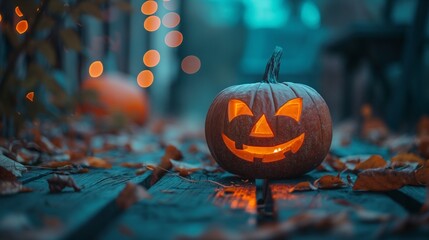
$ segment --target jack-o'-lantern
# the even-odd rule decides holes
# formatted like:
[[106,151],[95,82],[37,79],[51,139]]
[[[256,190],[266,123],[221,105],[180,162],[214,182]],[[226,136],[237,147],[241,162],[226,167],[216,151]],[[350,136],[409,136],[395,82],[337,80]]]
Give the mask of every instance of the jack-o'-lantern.
[[313,89],[305,85],[288,82],[278,83],[277,80],[279,71],[282,49],[277,47],[267,65],[262,82],[232,86],[225,89],[215,98],[207,113],[205,128],[206,140],[211,153],[220,166],[229,172],[250,178],[264,178],[273,179],[297,177],[317,167],[328,153],[332,138],[332,123],[328,107],[322,97]]
[[84,100],[81,109],[84,113],[89,113],[100,119],[104,119],[117,116],[121,116],[130,121],[138,124],[142,124],[147,120],[149,112],[149,103],[145,92],[131,79],[125,75],[116,73],[118,74],[108,74],[95,78],[90,78],[83,82],[82,87],[83,91],[90,95],[94,94],[95,99],[91,97]]

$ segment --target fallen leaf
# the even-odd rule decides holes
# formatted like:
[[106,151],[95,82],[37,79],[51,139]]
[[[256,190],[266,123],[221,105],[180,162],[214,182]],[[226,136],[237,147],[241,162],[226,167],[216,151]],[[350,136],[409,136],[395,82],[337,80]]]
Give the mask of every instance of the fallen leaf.
[[12,172],[5,168],[0,166],[0,181],[17,181],[17,178],[16,177]]
[[15,194],[21,192],[31,192],[32,190],[32,189],[25,187],[19,182],[17,181],[0,181],[0,195],[10,195]]
[[182,171],[186,171],[191,173],[197,171],[201,170],[203,169],[201,165],[202,164],[194,164],[178,161],[170,159],[170,161],[172,164],[173,170],[180,172]]
[[359,173],[353,187],[353,190],[358,191],[389,191],[398,189],[408,184],[416,183],[414,171],[406,170],[398,171],[400,170],[386,169],[382,169],[371,169],[365,170]]
[[2,154],[0,154],[0,166],[9,171],[15,176],[17,177],[21,177],[23,173],[27,171],[27,168],[23,165],[17,162]]
[[340,172],[346,169],[347,169],[346,164],[339,159],[339,158],[334,156],[330,154],[328,154],[324,160],[318,168],[319,171],[335,171]]
[[61,168],[67,166],[72,166],[73,164],[73,162],[69,161],[48,161],[50,162],[46,162],[42,164],[42,166],[52,168]]
[[119,194],[116,200],[116,203],[118,207],[124,210],[127,209],[134,204],[144,199],[148,199],[152,197],[151,196],[144,187],[128,182],[125,186],[124,188]]
[[147,171],[147,168],[139,168],[141,169],[137,169],[135,172],[135,173],[137,176],[141,175]]
[[387,163],[380,155],[372,155],[372,156],[365,160],[357,164],[354,169],[356,171],[360,171],[368,169],[381,168],[382,168],[386,167]]
[[307,181],[305,182],[301,182],[297,184],[288,190],[289,192],[290,193],[298,191],[304,191],[317,190],[317,189],[314,185]]
[[144,166],[144,164],[142,163],[134,163],[128,162],[124,162],[120,164],[122,167],[131,168],[143,168]]
[[168,145],[165,150],[165,154],[164,156],[169,158],[172,159],[176,160],[180,160],[184,157],[183,156],[180,150],[176,147],[172,145]]
[[69,187],[73,188],[75,192],[79,192],[81,189],[81,188],[77,186],[75,181],[74,180],[71,176],[54,174],[52,177],[47,180],[49,187],[51,193],[61,192],[65,187]]
[[170,170],[173,166],[170,160],[172,159],[177,160],[179,160],[183,158],[183,156],[181,152],[176,147],[172,145],[168,145],[165,149],[165,151],[164,155],[161,159],[160,163],[158,165],[153,171],[151,179],[151,183],[152,185],[156,183],[166,172]]
[[108,169],[112,168],[112,164],[103,159],[96,157],[91,156],[86,158],[86,162],[88,163],[88,166],[96,168],[101,168]]
[[422,166],[425,162],[426,161],[417,155],[412,153],[401,153],[399,154],[398,154],[391,159],[392,167],[405,166],[415,163],[419,166]]
[[320,189],[332,189],[339,188],[343,187],[347,185],[340,177],[341,176],[325,175],[314,181],[313,185],[317,188]]

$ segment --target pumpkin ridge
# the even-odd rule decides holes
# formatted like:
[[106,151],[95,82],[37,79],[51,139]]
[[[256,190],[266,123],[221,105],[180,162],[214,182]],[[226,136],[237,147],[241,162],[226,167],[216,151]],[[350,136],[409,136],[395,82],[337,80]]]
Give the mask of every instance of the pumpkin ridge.
[[[309,87],[305,85],[303,85],[304,88],[306,93],[307,93],[309,97],[313,103],[313,105],[316,105],[316,103],[310,93],[314,93],[313,92],[310,87]],[[321,114],[319,108],[316,108],[316,110],[318,114],[317,114],[319,121],[319,125],[322,126],[322,121],[320,115]],[[322,127],[318,128],[320,129],[321,137],[321,138],[323,142],[325,138],[323,129]]]
[[[277,111],[278,104],[277,100],[274,95],[274,92],[270,83],[268,83],[270,89],[271,95],[271,99],[274,106],[273,110],[275,111],[273,112]],[[279,125],[278,124],[278,118],[275,118],[276,126],[275,124],[276,128],[275,131],[277,135],[277,129]]]
[[[321,100],[326,104],[326,103],[321,95],[314,89],[306,85],[304,85],[308,91],[314,94]],[[318,108],[319,116],[318,114],[320,121],[320,126],[324,126],[323,121],[322,123],[320,112]],[[326,142],[327,141],[323,138],[326,136],[322,135],[322,141]],[[332,135],[331,138],[329,141],[332,141]],[[329,144],[328,151],[330,147],[330,142]],[[323,132],[323,128],[321,128],[322,133]],[[329,107],[328,110],[329,112]]]
[[254,92],[250,100],[250,104],[249,105],[251,106],[249,106],[252,111],[253,111],[254,100],[255,100],[257,93],[259,89],[262,84],[262,82],[260,82],[258,86]]

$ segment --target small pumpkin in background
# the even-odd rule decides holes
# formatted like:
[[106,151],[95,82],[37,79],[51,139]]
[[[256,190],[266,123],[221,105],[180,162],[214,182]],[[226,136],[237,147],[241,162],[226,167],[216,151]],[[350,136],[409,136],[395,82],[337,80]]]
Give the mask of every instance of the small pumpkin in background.
[[125,75],[116,73],[117,74],[106,74],[96,78],[92,78],[88,79],[82,83],[82,90],[86,96],[83,100],[81,107],[82,112],[91,114],[100,119],[103,119],[115,116],[120,115],[133,122],[139,124],[144,124],[149,116],[149,102],[145,92],[135,82]]
[[323,161],[329,150],[332,138],[332,124],[329,109],[322,97],[313,89],[305,85],[288,82],[277,83],[282,52],[281,47],[277,47],[267,65],[262,82],[232,86],[225,89],[215,98],[207,113],[205,125],[206,140],[211,153],[220,166],[229,172],[249,178],[276,179],[297,177],[315,168]]

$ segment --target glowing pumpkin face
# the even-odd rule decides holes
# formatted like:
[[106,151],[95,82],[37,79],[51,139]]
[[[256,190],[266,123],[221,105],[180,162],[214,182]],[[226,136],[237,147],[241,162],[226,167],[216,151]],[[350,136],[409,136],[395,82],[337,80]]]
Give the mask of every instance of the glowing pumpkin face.
[[250,178],[289,178],[301,175],[317,167],[328,153],[332,136],[332,127],[329,110],[322,97],[314,90],[306,85],[287,82],[277,83],[276,79],[278,74],[280,54],[277,49],[267,67],[263,82],[250,84],[246,84],[228,87],[217,96],[210,107],[206,119],[206,138],[209,149],[214,159],[226,170],[239,175]]
[[[254,161],[254,158],[258,158],[262,159],[262,162],[269,162],[278,161],[284,158],[284,154],[289,151],[296,153],[301,147],[304,141],[305,133],[303,133],[296,137],[286,142],[272,146],[252,146],[243,144],[242,149],[235,148],[236,142],[228,137],[222,132],[222,137],[223,141],[230,151],[242,159],[250,162]],[[302,106],[302,98],[296,98],[288,101],[279,108],[275,114],[275,116],[282,116],[291,118],[298,122],[300,121]],[[274,138],[275,136],[266,118],[265,114],[263,114],[257,121],[255,125],[253,126],[249,136],[259,138]],[[249,107],[242,101],[235,99],[231,99],[228,104],[228,119],[230,123],[236,117],[245,115],[254,116]]]

